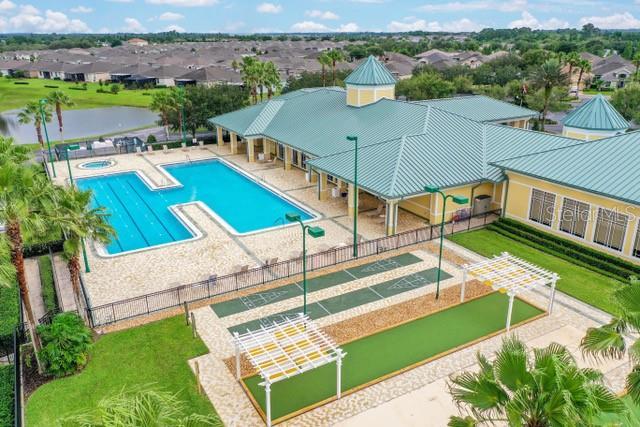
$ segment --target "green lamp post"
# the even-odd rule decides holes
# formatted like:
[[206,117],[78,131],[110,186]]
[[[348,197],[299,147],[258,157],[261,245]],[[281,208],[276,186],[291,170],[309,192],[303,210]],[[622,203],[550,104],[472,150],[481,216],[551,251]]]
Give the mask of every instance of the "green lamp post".
[[70,167],[69,151],[73,151],[81,149],[79,144],[70,144],[65,147],[65,156],[68,169],[69,177],[71,186],[75,185],[74,184],[74,180],[73,179],[71,165]]
[[444,229],[446,210],[446,203],[448,199],[452,199],[454,203],[462,205],[462,204],[466,204],[470,201],[467,197],[452,195],[447,195],[439,189],[439,187],[431,185],[428,185],[424,187],[425,192],[432,194],[436,193],[441,195],[443,200],[442,215],[440,227],[440,241],[439,256],[437,276],[436,301],[439,297],[441,274],[441,266],[443,249]]
[[44,128],[48,149],[49,159],[52,170],[53,176],[55,179],[56,174],[52,152],[46,124],[46,118],[44,110],[45,106],[48,101],[44,98],[39,100],[39,107],[41,118],[42,124]]
[[302,255],[303,263],[303,313],[307,315],[307,291],[306,268],[306,234],[309,234],[312,238],[317,238],[325,236],[325,231],[321,227],[305,225],[302,220],[299,214],[295,213],[288,213],[284,215],[288,222],[298,222],[302,229],[303,257]]
[[358,258],[358,249],[357,228],[358,206],[358,136],[347,136],[346,139],[351,142],[354,142],[355,146],[354,153],[354,192],[353,196],[354,214],[353,241],[353,254],[354,258]]

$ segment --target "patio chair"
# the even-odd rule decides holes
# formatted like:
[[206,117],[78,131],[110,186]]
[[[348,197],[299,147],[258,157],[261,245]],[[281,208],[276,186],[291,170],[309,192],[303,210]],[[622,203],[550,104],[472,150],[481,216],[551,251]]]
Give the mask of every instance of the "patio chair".
[[199,147],[201,150],[205,150],[206,149],[204,145],[204,141],[203,140],[199,140],[198,143]]
[[381,203],[379,203],[376,209],[372,211],[366,212],[365,213],[366,216],[369,217],[373,217],[378,216],[382,214],[385,208],[385,204]]
[[135,147],[135,151],[137,156],[141,156],[143,155],[142,148],[140,146],[136,146],[138,147]]
[[162,146],[162,150],[164,154],[168,154],[169,152],[168,146],[167,144],[163,144]]
[[188,151],[188,149],[186,143],[182,142],[184,143],[181,143],[181,150],[184,152]]

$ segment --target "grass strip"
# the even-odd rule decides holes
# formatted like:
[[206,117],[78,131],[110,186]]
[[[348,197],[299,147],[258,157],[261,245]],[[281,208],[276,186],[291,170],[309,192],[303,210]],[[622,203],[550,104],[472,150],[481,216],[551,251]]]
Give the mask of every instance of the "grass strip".
[[508,252],[513,255],[524,259],[546,269],[559,274],[560,278],[557,284],[557,289],[586,303],[613,314],[617,310],[612,298],[613,292],[623,286],[623,282],[578,265],[570,261],[539,250],[520,240],[513,239],[501,233],[486,229],[472,231],[455,234],[446,238],[475,252],[486,257],[492,257],[503,252]]
[[[372,382],[378,379],[497,332],[505,328],[505,323],[508,301],[507,296],[497,293],[493,293],[488,295],[378,333],[348,343],[340,347],[348,354],[344,359],[342,375],[344,392]],[[272,414],[274,420],[305,409],[336,395],[336,365],[330,364],[272,385]],[[544,312],[521,300],[515,299],[512,325],[532,318]],[[263,381],[257,374],[243,380],[248,390],[264,411],[265,405],[265,397],[264,388],[258,384]]]

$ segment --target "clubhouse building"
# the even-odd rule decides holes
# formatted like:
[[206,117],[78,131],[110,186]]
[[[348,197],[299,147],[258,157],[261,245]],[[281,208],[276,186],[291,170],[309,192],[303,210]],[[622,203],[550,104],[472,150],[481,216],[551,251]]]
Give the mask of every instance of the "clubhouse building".
[[[535,111],[483,96],[470,96],[410,102],[395,99],[395,78],[379,61],[370,56],[345,79],[346,89],[333,87],[302,89],[270,100],[210,119],[217,129],[218,144],[223,144],[227,133],[232,154],[245,153],[249,162],[277,160],[286,169],[298,168],[306,171],[308,181],[316,183],[320,200],[354,194],[355,145],[345,137],[358,136],[358,191],[378,198],[388,234],[395,234],[399,215],[406,211],[438,224],[442,216],[442,197],[426,193],[424,186],[436,186],[446,193],[469,197],[469,205],[447,204],[445,219],[454,220],[500,208],[504,215],[640,264],[640,132],[623,133],[629,125],[616,120],[614,132],[597,140],[572,134],[561,136],[528,130],[530,119],[538,115]],[[578,110],[595,107],[587,103],[571,114],[578,117],[594,117]],[[353,197],[346,197],[349,215],[354,214]],[[609,102],[598,100],[596,108],[606,108]]]

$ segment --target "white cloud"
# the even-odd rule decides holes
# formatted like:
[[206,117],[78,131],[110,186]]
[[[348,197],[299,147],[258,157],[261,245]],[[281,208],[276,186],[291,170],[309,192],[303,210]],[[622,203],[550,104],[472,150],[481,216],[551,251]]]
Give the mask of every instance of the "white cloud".
[[130,17],[125,17],[127,18],[124,18],[125,25],[122,29],[123,32],[142,33],[147,32],[147,30],[140,22],[140,21],[134,18]]
[[185,32],[185,30],[183,27],[173,24],[168,26],[163,30],[167,32],[173,31],[178,32]]
[[89,13],[93,12],[93,8],[84,6],[83,5],[79,5],[70,9],[71,12],[76,13]]
[[115,3],[131,3],[134,1],[132,0],[107,0],[107,1]]
[[434,4],[427,4],[418,8],[419,10],[429,12],[467,12],[477,10],[494,10],[502,12],[511,12],[524,10],[527,6],[527,0],[500,1],[490,0],[475,0],[477,1],[462,2],[458,1],[446,3]]
[[518,28],[527,27],[533,29],[541,29],[550,30],[562,28],[569,28],[570,26],[567,21],[563,21],[557,18],[551,18],[545,21],[540,21],[528,11],[523,11],[520,19],[512,21],[508,24],[509,28]]
[[0,12],[4,11],[8,11],[13,9],[16,7],[15,3],[14,3],[9,0],[4,0],[0,1]]
[[4,18],[0,16],[0,33],[5,31],[8,30],[8,21]]
[[293,24],[290,29],[295,32],[328,32],[332,30],[323,24],[312,21],[304,21]]
[[307,10],[304,15],[313,18],[315,18],[327,20],[335,20],[340,19],[338,15],[331,11],[311,10]]
[[168,5],[182,7],[196,7],[211,6],[219,3],[219,0],[146,0],[146,2],[150,4],[163,5]]
[[343,24],[338,27],[336,31],[339,32],[356,32],[359,30],[359,26],[356,23],[352,22],[348,22],[350,23]]
[[241,21],[237,21],[233,22],[230,22],[225,25],[224,30],[227,32],[235,32],[239,30],[245,26],[245,22]]
[[385,2],[385,0],[349,0],[354,3],[371,4],[381,4]]
[[417,19],[413,17],[403,19],[403,21],[393,21],[387,25],[387,29],[392,32],[426,31],[431,32],[467,32],[478,31],[485,27],[484,26],[466,18],[454,21],[440,23],[439,21],[433,21],[429,22],[423,19]]
[[579,20],[579,26],[582,26],[588,23],[592,23],[596,27],[604,29],[636,29],[640,27],[640,19],[635,18],[632,14],[628,12],[619,13],[608,16],[598,16],[584,17]]
[[272,3],[261,3],[256,7],[256,11],[260,13],[272,14],[276,14],[281,13],[283,9],[281,5]]
[[16,15],[10,18],[5,26],[16,32],[55,33],[87,33],[91,31],[86,23],[78,19],[69,19],[67,15],[62,12],[49,10],[45,11],[44,16],[38,9],[31,5],[25,5],[20,7],[20,12]]
[[159,20],[170,21],[174,21],[183,19],[185,17],[182,14],[173,12],[165,12],[158,17]]

